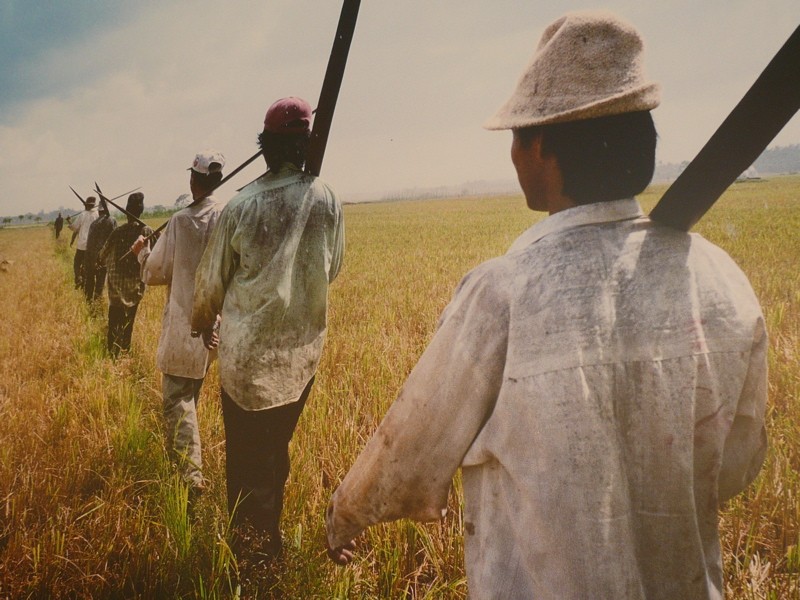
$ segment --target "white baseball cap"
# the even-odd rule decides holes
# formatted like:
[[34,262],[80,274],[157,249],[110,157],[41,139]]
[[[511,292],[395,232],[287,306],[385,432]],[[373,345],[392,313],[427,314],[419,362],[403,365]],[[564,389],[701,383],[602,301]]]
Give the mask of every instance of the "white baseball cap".
[[196,155],[190,169],[202,174],[207,174],[222,171],[225,165],[225,158],[221,153],[214,150],[205,150],[196,154]]

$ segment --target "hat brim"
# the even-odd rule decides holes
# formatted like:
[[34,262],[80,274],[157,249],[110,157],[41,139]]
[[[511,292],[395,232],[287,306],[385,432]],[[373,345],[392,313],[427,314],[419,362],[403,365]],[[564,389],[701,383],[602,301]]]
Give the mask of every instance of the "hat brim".
[[482,126],[486,129],[491,130],[517,129],[534,126],[575,121],[634,112],[651,110],[657,107],[660,101],[660,84],[650,83],[614,96],[608,96],[593,102],[589,102],[568,110],[549,114],[537,114],[536,108],[530,105],[534,103],[529,99],[521,99],[515,94]]

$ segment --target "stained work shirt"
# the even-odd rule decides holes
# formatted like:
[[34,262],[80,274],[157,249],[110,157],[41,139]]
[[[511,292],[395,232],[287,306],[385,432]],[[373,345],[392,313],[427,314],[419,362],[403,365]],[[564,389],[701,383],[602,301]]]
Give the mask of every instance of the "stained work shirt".
[[344,224],[341,206],[334,193],[324,182],[286,163],[277,173],[269,173],[243,189],[225,208],[198,270],[192,324],[195,329],[202,330],[212,324],[217,314],[221,312],[219,367],[222,386],[234,401],[244,410],[262,410],[296,401],[317,369],[325,337],[328,287],[340,271],[344,248]]
[[90,210],[86,210],[82,212],[69,224],[69,228],[73,231],[78,232],[76,243],[76,250],[86,251],[90,227],[93,222],[99,218],[99,210],[95,207]]
[[453,473],[462,467],[466,569],[470,595],[475,598],[535,598],[696,599],[721,598],[723,590],[717,511],[719,502],[740,492],[758,473],[766,451],[764,416],[767,384],[767,338],[759,304],[745,276],[725,252],[700,237],[657,226],[644,216],[634,198],[572,208],[548,217],[525,232],[505,255],[478,266],[462,280],[431,341],[385,418],[333,496],[327,515],[328,542],[335,548],[374,523],[404,517],[430,521],[443,516]]
[[157,353],[157,366],[162,372],[170,375],[202,380],[213,357],[205,347],[201,337],[192,338],[190,322],[197,267],[220,214],[221,206],[213,196],[208,196],[197,204],[188,206],[173,215],[152,250],[146,245],[138,256],[141,267],[142,281],[148,285],[167,285],[167,298],[162,319],[162,326]]

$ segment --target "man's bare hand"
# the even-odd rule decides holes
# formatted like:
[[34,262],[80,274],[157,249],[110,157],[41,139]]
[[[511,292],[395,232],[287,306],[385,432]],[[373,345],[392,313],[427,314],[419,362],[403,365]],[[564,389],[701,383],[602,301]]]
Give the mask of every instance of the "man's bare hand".
[[215,326],[202,331],[201,333],[204,345],[208,350],[213,350],[217,348],[219,344],[219,339],[218,328]]
[[130,249],[137,257],[146,243],[145,238],[140,235],[134,242]]
[[327,547],[327,556],[336,564],[342,566],[346,565],[352,561],[354,556],[353,552],[356,548],[355,540],[352,540],[343,545],[333,549]]

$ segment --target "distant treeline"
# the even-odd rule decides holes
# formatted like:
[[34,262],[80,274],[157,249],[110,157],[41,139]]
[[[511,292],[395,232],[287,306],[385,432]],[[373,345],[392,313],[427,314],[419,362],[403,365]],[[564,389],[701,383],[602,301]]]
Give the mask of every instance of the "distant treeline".
[[[54,221],[60,212],[64,218],[71,215],[75,215],[80,212],[79,208],[74,207],[66,208],[63,207],[49,212],[41,211],[37,213],[27,213],[10,216],[0,217],[0,227],[12,225],[30,225],[42,223],[49,223]],[[177,211],[179,207],[167,207],[160,205],[156,205],[144,211],[143,218],[151,218],[167,217]],[[118,210],[111,208],[111,215],[121,221],[125,221],[125,216]]]
[[767,150],[755,161],[754,165],[759,173],[768,174],[787,174],[800,172],[800,144],[797,144],[788,146],[772,148]]
[[[443,198],[447,197],[515,193],[519,192],[518,183],[514,180],[499,180],[485,181],[469,181],[459,185],[425,188],[408,188],[389,192],[380,197],[381,201],[417,198]],[[780,146],[768,149],[760,155],[753,165],[759,175],[793,174],[800,172],[800,144]],[[28,213],[10,216],[0,217],[0,227],[7,225],[33,224],[54,221],[60,211],[64,217],[79,211],[73,206],[68,209],[63,207],[49,212]],[[677,178],[689,161],[685,161],[681,163],[657,163],[653,182],[670,182]],[[176,200],[175,206],[170,207],[157,205],[145,210],[145,217],[168,217],[186,202],[188,195],[184,194]],[[121,219],[121,213],[112,209],[112,214]]]
[[[753,165],[759,175],[791,174],[800,172],[800,143],[783,147],[780,146],[768,149],[760,155]],[[681,163],[658,163],[655,170],[654,181],[658,182],[673,181],[688,164],[688,160]]]

